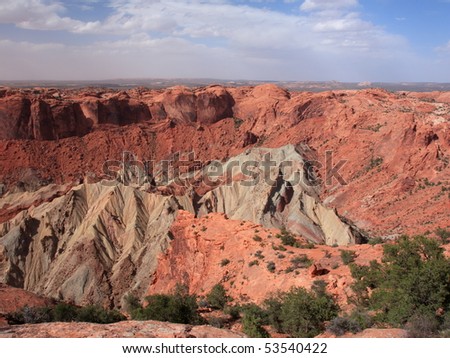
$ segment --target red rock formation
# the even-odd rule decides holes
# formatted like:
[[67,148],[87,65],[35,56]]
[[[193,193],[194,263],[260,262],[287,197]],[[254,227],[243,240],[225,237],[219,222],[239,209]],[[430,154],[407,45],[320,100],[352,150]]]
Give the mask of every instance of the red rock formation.
[[[117,91],[87,89],[74,91],[56,90],[2,90],[0,97],[0,239],[15,227],[3,246],[10,252],[0,252],[0,271],[7,270],[10,278],[16,260],[23,271],[16,284],[46,291],[51,297],[58,293],[85,302],[104,302],[118,305],[124,293],[133,287],[139,294],[169,292],[177,282],[186,283],[192,292],[203,295],[220,281],[237,302],[262,302],[272,291],[287,290],[294,286],[311,287],[313,280],[323,279],[341,306],[347,309],[352,280],[348,266],[342,265],[338,248],[317,245],[314,249],[288,248],[287,252],[277,250],[281,242],[275,236],[277,231],[253,223],[229,220],[224,215],[203,213],[202,219],[181,211],[172,227],[165,215],[174,221],[178,200],[184,200],[186,206],[193,206],[194,199],[167,197],[171,194],[184,194],[183,190],[174,186],[149,189],[148,209],[141,213],[142,203],[132,190],[116,190],[100,199],[95,191],[82,200],[75,193],[66,198],[64,194],[73,186],[83,181],[96,182],[105,176],[104,163],[109,160],[121,160],[125,150],[141,161],[172,158],[176,152],[195,152],[197,159],[204,163],[241,154],[254,146],[276,148],[289,144],[298,145],[311,164],[311,171],[321,180],[320,195],[324,203],[372,234],[393,238],[402,233],[415,234],[448,226],[450,222],[450,93],[391,93],[382,90],[334,91],[319,93],[292,93],[271,85],[255,87],[227,88],[217,86],[195,89],[176,87],[161,91],[140,89]],[[47,326],[39,327],[39,334],[29,328],[10,331],[12,336],[57,335],[60,329],[68,335],[81,336],[80,330],[70,333],[69,326]],[[350,248],[357,253],[356,263],[365,264],[382,256],[382,246],[357,245]],[[80,326],[92,335],[116,335],[115,328]],[[327,181],[327,157],[331,164],[346,163],[339,168],[340,182],[335,177]],[[279,192],[275,213],[285,212],[289,192]],[[309,269],[293,262],[301,255],[307,255],[314,263]],[[39,236],[29,230],[30,212],[36,215],[34,226],[39,225]],[[171,205],[160,207],[161,216],[155,212],[153,202],[171,200]],[[131,337],[138,329],[132,322],[121,326]],[[14,255],[15,250],[24,250],[24,246],[33,248],[31,255]],[[204,184],[196,192],[197,197],[212,193]],[[170,335],[189,334],[183,328],[170,329]],[[147,220],[150,214],[155,214],[157,220]],[[188,164],[191,170],[196,164],[192,159]],[[69,211],[71,204],[79,209]],[[170,240],[165,236],[170,227]],[[23,238],[28,246],[19,244]],[[155,255],[162,252],[158,262]],[[79,270],[81,262],[87,266]]]
[[21,309],[26,306],[31,307],[43,307],[47,306],[52,303],[50,300],[37,295],[27,291],[0,283],[0,315],[15,312]]
[[[345,310],[348,305],[347,297],[353,295],[350,286],[353,281],[348,267],[342,264],[339,248],[318,245],[310,249],[301,249],[287,246],[285,251],[280,251],[281,240],[275,236],[280,231],[266,229],[253,223],[230,220],[221,214],[211,214],[200,219],[195,219],[192,214],[180,210],[176,221],[171,228],[172,239],[168,250],[160,256],[158,266],[147,294],[170,292],[178,282],[187,285],[192,293],[205,296],[215,284],[222,283],[231,297],[237,302],[263,302],[272,292],[285,291],[296,285],[310,289],[315,280],[324,280],[328,285],[328,289]],[[350,247],[357,252],[356,263],[368,265],[371,260],[381,259],[382,254],[382,246],[357,245]],[[295,261],[301,255],[306,255],[314,267],[320,268],[320,272]],[[269,262],[275,263],[275,272],[270,272],[267,266]],[[318,278],[317,271],[321,274]]]
[[[325,153],[332,151],[334,163],[346,161],[340,172],[348,185],[341,185],[335,180],[322,188],[322,198],[341,213],[375,235],[383,234],[416,233],[448,225],[448,197],[446,191],[449,186],[450,108],[446,93],[417,94],[413,93],[399,94],[381,90],[341,91],[318,93],[291,93],[271,85],[257,87],[227,88],[216,86],[195,90],[177,87],[163,91],[131,90],[127,92],[89,91],[30,91],[8,90],[0,100],[0,122],[2,126],[0,146],[0,182],[10,186],[24,179],[30,170],[37,181],[53,180],[61,184],[79,180],[89,173],[101,175],[105,160],[120,160],[123,151],[131,151],[142,160],[166,158],[170,153],[194,151],[198,159],[204,161],[226,158],[241,153],[243,145],[278,147],[290,143],[305,143],[311,150],[311,157],[325,164]],[[319,172],[325,180],[324,166]],[[425,179],[433,184],[424,185]]]

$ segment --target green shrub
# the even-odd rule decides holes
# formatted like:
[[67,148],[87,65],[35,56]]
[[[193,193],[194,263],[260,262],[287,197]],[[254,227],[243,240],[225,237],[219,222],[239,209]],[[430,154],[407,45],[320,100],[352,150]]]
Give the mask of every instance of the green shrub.
[[223,259],[220,264],[221,266],[222,267],[227,266],[230,262],[230,260],[228,259]]
[[166,321],[174,323],[193,324],[200,324],[204,322],[200,315],[197,312],[198,307],[197,302],[197,297],[194,295],[189,295],[187,288],[178,284],[173,294],[158,294],[145,297],[148,304],[145,308],[142,308],[133,312],[132,318],[138,320],[149,320]]
[[328,294],[318,295],[314,292],[301,288],[292,288],[288,293],[281,293],[265,301],[265,305],[267,308],[269,322],[280,332],[288,334],[292,337],[314,337],[324,330],[324,323],[336,317],[338,312],[339,308]]
[[376,320],[382,322],[401,327],[418,314],[438,318],[436,312],[450,310],[450,260],[444,256],[443,249],[437,241],[423,236],[417,236],[413,238],[401,237],[397,243],[385,245],[382,263],[372,261],[369,266],[350,265],[351,271],[355,281],[353,288],[360,303],[377,312]]
[[266,338],[270,337],[270,336],[263,326],[267,320],[265,311],[258,306],[254,304],[250,304],[243,307],[243,312],[242,325],[244,333],[251,338]]
[[64,303],[60,303],[54,307],[53,310],[53,321],[60,322],[67,322],[78,321],[78,310],[75,306]]
[[100,306],[96,305],[89,305],[79,309],[77,317],[77,321],[82,322],[86,322],[102,324],[106,324],[113,323],[125,320],[125,317],[119,312],[115,310],[107,310]]
[[342,261],[344,265],[347,265],[355,261],[356,256],[357,256],[355,252],[350,250],[340,250],[340,253]]
[[276,237],[281,239],[282,244],[286,246],[291,246],[298,247],[298,242],[294,235],[284,228],[282,228],[280,234],[277,234]]
[[382,165],[384,160],[383,159],[382,157],[377,157],[375,158],[371,158],[371,159],[369,163],[364,170],[369,171],[373,169]]
[[267,323],[274,329],[278,332],[282,332],[282,322],[280,316],[281,309],[283,303],[280,297],[280,294],[276,295],[273,295],[264,301],[264,305],[266,312],[267,319]]
[[86,322],[102,324],[106,324],[118,322],[127,319],[120,312],[113,310],[107,310],[100,306],[96,305],[92,305],[83,307],[78,307],[64,303],[60,303],[52,307],[44,307],[36,308],[27,306],[20,310],[11,314],[7,315],[7,319],[10,324],[24,324],[29,323],[31,324],[49,322]]
[[254,260],[250,262],[249,263],[249,267],[256,266],[254,265],[259,266],[259,262],[258,260]]
[[235,129],[239,129],[239,128],[244,122],[243,120],[239,118],[233,117],[233,120]]
[[264,255],[263,255],[261,250],[259,250],[253,255],[259,259],[262,259],[260,260],[264,259]]
[[307,255],[303,254],[302,254],[291,259],[290,261],[293,265],[293,269],[307,268],[311,266],[313,262],[313,261],[309,259]]
[[304,244],[299,244],[298,247],[302,249],[313,249],[315,248],[315,244],[311,242],[308,242]]
[[219,284],[216,284],[207,296],[206,299],[210,307],[217,309],[223,309],[228,301],[229,301],[229,297],[227,296],[226,291],[223,285]]
[[274,273],[276,269],[276,266],[274,262],[271,261],[267,263],[267,268],[269,272]]
[[318,296],[313,292],[309,292],[303,288],[294,288],[286,294],[283,300],[280,316],[283,331],[293,337],[314,337],[324,330],[324,322],[333,319],[338,314],[338,307],[330,296],[326,295]]
[[256,235],[253,237],[253,240],[257,242],[261,242],[262,240],[262,238],[260,236]]
[[272,245],[272,249],[276,251],[282,251],[284,252],[288,250],[282,245],[279,245],[277,246],[273,244]]

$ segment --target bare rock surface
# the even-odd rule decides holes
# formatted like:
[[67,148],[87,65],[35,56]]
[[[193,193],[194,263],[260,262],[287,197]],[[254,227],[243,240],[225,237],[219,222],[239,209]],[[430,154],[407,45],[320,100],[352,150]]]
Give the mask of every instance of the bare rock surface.
[[241,333],[234,332],[224,329],[220,329],[209,326],[193,326],[163,322],[149,321],[138,322],[134,321],[124,321],[117,323],[104,325],[88,323],[48,323],[5,327],[0,330],[0,338],[242,338],[246,336]]

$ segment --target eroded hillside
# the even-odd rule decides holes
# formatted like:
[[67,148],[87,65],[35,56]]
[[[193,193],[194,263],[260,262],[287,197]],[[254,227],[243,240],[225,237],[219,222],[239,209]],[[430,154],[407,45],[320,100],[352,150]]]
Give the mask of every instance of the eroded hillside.
[[[168,291],[178,282],[187,283],[193,293],[202,294],[219,282],[225,283],[235,299],[260,301],[274,289],[286,290],[295,285],[309,287],[316,276],[322,276],[337,299],[345,305],[348,297],[349,270],[338,266],[339,249],[329,246],[362,244],[370,235],[390,239],[404,233],[416,234],[448,227],[450,220],[450,95],[446,93],[391,93],[383,90],[341,91],[317,93],[289,92],[271,85],[255,87],[228,88],[215,86],[191,90],[180,86],[165,90],[137,89],[119,92],[91,89],[74,91],[5,89],[0,91],[0,191],[0,281],[46,296],[79,304],[98,303],[111,307],[122,307],[125,294],[132,293],[142,298],[149,293]],[[276,236],[284,226],[302,242],[322,245],[312,249],[291,248],[287,254],[275,249],[281,244]],[[357,245],[357,262],[366,263],[381,256],[381,247]],[[311,268],[292,267],[303,254],[311,259]],[[175,171],[166,173],[161,160],[167,160]],[[124,160],[139,168],[128,173]],[[268,156],[272,163],[269,167],[259,166]],[[210,176],[219,166],[222,172],[212,180]],[[231,261],[222,267],[218,259]]]

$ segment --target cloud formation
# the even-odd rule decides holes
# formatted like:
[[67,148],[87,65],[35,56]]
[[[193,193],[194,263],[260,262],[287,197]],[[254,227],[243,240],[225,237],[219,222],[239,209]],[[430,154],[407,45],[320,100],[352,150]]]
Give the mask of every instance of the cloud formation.
[[[405,38],[388,32],[363,18],[358,0],[307,0],[297,2],[297,11],[288,13],[251,5],[254,1],[270,3],[266,0],[239,2],[228,0],[110,0],[107,5],[108,15],[90,22],[75,18],[62,3],[50,0],[18,0],[14,2],[0,4],[0,23],[10,24],[23,29],[45,31],[60,31],[75,34],[83,40],[76,43],[60,42],[37,45],[30,39],[26,44],[12,41],[0,34],[0,59],[5,65],[0,68],[0,78],[12,79],[27,75],[31,78],[50,78],[95,79],[119,77],[201,77],[294,80],[343,80],[352,81],[401,80],[411,75],[417,62]],[[98,6],[95,0],[85,0],[80,6]],[[20,57],[33,57],[33,66],[23,60],[16,60]],[[401,63],[405,57],[411,58],[410,66]],[[295,0],[285,0],[285,3],[295,3]],[[30,66],[24,71],[20,66]]]

